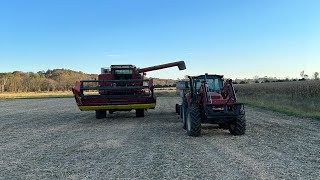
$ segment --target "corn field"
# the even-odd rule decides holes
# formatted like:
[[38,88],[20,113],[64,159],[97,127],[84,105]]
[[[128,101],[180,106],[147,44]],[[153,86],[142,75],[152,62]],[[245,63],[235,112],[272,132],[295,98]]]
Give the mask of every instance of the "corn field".
[[311,80],[309,81],[300,81],[284,82],[266,83],[246,84],[242,84],[236,85],[236,88],[240,94],[247,96],[252,96],[264,94],[273,94],[290,96],[292,98],[296,98],[315,97],[319,97],[320,95],[320,81],[318,80]]
[[320,119],[320,80],[310,80],[308,81],[279,82],[271,83],[242,84],[235,85],[235,87],[239,101],[256,106],[262,107],[292,114],[297,115],[301,115],[307,117],[314,117]]

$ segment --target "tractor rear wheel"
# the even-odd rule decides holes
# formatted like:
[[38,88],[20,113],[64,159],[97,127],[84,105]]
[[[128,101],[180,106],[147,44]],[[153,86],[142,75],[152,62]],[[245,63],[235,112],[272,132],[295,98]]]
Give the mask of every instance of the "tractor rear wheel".
[[106,118],[106,110],[96,110],[96,119],[99,119]]
[[245,115],[240,115],[235,118],[234,119],[233,124],[232,122],[229,126],[229,130],[231,134],[236,135],[241,135],[245,134],[246,128],[246,122]]
[[196,105],[192,105],[188,110],[188,114],[186,119],[186,123],[187,133],[189,136],[194,136],[196,137],[201,135],[201,115],[199,107]]
[[179,116],[180,114],[179,104],[176,104],[175,107],[175,111]]
[[183,129],[186,129],[187,113],[187,110],[188,108],[186,99],[183,99],[183,102],[181,106],[181,116],[183,125]]
[[144,117],[144,109],[136,109],[136,117]]

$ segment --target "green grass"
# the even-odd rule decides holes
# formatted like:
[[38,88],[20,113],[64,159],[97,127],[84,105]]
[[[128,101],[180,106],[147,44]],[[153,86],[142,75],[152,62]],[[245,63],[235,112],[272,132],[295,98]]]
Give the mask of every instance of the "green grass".
[[57,92],[28,92],[10,93],[0,93],[0,99],[32,99],[49,98],[58,98],[73,97],[73,96],[71,91],[59,91]]
[[237,96],[239,100],[249,105],[253,106],[267,109],[295,116],[312,118],[320,120],[320,81],[314,80],[310,80],[308,81],[279,82],[271,83],[240,84],[234,86],[237,91],[238,91]]
[[70,98],[74,96],[72,95],[48,95],[40,96],[37,95],[33,96],[14,96],[16,97],[4,98],[7,99],[37,99],[52,98]]
[[305,117],[320,120],[320,108],[319,106],[320,102],[320,98],[313,98],[315,99],[309,98],[289,98],[291,97],[285,95],[269,94],[268,95],[264,94],[255,94],[255,96],[251,96],[240,94],[238,96],[239,102],[242,102],[251,106],[257,107],[274,111],[284,113],[288,115],[300,117]]
[[164,91],[162,92],[155,92],[155,96],[158,97],[178,97],[178,96],[174,90],[174,92],[172,91]]

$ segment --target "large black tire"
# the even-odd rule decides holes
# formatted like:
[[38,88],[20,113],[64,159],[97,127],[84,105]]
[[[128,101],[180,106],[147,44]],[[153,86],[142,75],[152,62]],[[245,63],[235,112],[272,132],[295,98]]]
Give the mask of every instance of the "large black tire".
[[201,135],[201,115],[199,107],[196,105],[190,105],[192,106],[188,109],[188,113],[186,122],[187,134],[190,136],[192,136],[196,137]]
[[136,109],[136,117],[144,117],[144,109]]
[[175,111],[179,116],[180,114],[179,104],[176,104],[175,107]]
[[99,119],[106,118],[106,110],[96,110],[96,119]]
[[186,129],[186,127],[187,113],[188,107],[186,99],[183,99],[183,102],[181,106],[181,116],[183,125],[183,129]]
[[231,134],[236,135],[241,135],[245,134],[246,128],[246,122],[245,115],[240,115],[235,118],[234,119],[233,124],[232,122],[229,126],[229,130]]

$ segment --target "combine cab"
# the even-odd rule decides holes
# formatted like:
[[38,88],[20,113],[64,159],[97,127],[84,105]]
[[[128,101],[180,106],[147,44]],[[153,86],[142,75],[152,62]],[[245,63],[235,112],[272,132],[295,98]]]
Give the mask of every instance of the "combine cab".
[[[76,82],[75,86],[72,90],[77,104],[81,111],[95,110],[97,119],[105,118],[108,110],[110,114],[116,111],[130,111],[136,109],[136,117],[144,117],[144,111],[147,109],[154,109],[156,105],[156,99],[154,95],[153,79],[145,79],[146,72],[161,69],[178,66],[179,70],[184,70],[186,67],[184,61],[179,61],[171,63],[155,66],[140,69],[135,67],[134,65],[113,65],[109,68],[102,68],[101,73],[98,77],[98,80],[83,80],[79,82]],[[94,95],[93,92],[97,92]]]
[[231,80],[223,81],[221,75],[210,75],[206,74],[204,75],[189,77],[189,81],[178,82],[176,87],[180,91],[180,95],[182,98],[182,105],[176,105],[176,112],[181,116],[183,124],[183,128],[187,130],[187,134],[191,136],[197,136],[201,135],[201,124],[204,123],[218,124],[220,128],[229,129],[230,133],[234,135],[240,135],[245,134],[246,126],[244,104],[237,102],[236,94]]

